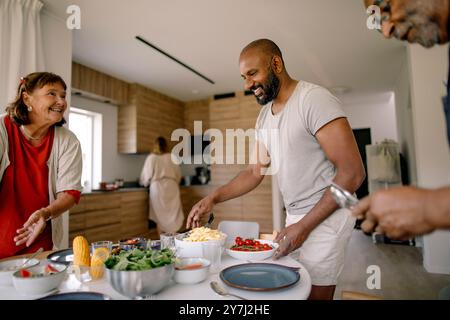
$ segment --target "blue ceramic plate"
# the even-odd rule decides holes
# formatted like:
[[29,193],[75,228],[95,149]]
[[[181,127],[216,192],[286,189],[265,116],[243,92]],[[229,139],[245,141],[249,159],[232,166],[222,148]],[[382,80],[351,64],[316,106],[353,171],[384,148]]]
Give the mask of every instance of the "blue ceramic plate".
[[108,296],[100,293],[92,292],[72,292],[68,293],[64,293],[52,295],[39,299],[40,300],[110,300],[112,299]]
[[283,289],[296,284],[300,279],[300,274],[297,272],[287,267],[281,265],[269,263],[249,263],[247,264],[243,264],[232,266],[221,271],[220,276],[221,280],[226,284],[233,287],[246,290],[255,291],[269,291]]
[[[47,260],[51,262],[57,262],[69,265],[73,262],[73,250],[71,249],[65,249],[63,250],[57,251],[52,253],[47,256]],[[112,249],[115,249],[119,246],[115,244],[112,247]]]
[[57,262],[69,265],[72,263],[73,259],[73,250],[71,249],[64,249],[66,250],[62,250],[54,252],[47,256],[47,260],[53,262]]

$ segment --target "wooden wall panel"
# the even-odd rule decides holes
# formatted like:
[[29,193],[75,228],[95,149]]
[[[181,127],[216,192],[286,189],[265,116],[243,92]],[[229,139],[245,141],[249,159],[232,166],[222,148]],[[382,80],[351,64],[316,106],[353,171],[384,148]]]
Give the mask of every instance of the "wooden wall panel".
[[210,128],[209,109],[210,99],[205,99],[203,100],[193,101],[185,103],[184,108],[184,127],[192,134],[194,134],[194,121],[202,121],[202,133],[203,133]]
[[[256,120],[261,109],[253,96],[244,96],[242,92],[238,92],[234,98],[216,100],[210,101],[210,124],[211,128],[217,128],[222,132],[224,140],[223,147],[223,153],[227,153],[225,147],[233,145],[235,149],[227,154],[221,154],[217,151],[216,156],[224,160],[236,163],[238,155],[243,157],[245,164],[212,164],[211,169],[211,184],[213,188],[218,187],[227,183],[232,179],[242,170],[244,170],[249,162],[249,156],[254,146],[254,131],[251,130],[246,132],[246,130],[255,128]],[[232,220],[257,221],[260,225],[261,232],[272,233],[273,227],[271,177],[265,177],[262,183],[254,190],[240,198],[231,200],[220,204],[216,206],[217,217],[214,225],[216,226],[222,220]],[[252,134],[251,138],[245,137],[245,148],[238,150],[236,140],[230,141],[226,139],[226,129],[241,129],[243,133]]]
[[174,146],[176,142],[171,142],[171,135],[174,130],[184,126],[184,106],[182,102],[164,95],[155,91],[137,84],[131,84],[129,92],[129,102],[124,109],[119,111],[119,140],[118,144],[119,152],[124,153],[147,153],[151,152],[155,140],[159,135],[164,137],[168,140],[170,148]]

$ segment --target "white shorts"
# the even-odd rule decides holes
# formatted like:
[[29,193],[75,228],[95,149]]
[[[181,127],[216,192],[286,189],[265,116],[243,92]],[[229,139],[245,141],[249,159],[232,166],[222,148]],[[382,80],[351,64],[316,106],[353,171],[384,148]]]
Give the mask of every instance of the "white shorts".
[[[348,209],[338,209],[312,231],[301,247],[290,254],[290,256],[296,259],[305,266],[311,277],[312,284],[316,286],[324,286],[335,285],[344,265],[345,251],[354,227],[355,220]],[[286,227],[297,222],[307,214],[295,215],[287,213],[286,220]]]

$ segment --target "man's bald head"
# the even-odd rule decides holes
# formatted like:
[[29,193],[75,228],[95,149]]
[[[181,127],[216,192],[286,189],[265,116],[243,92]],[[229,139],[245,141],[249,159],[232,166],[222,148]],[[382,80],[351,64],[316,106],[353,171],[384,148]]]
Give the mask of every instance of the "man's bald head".
[[241,75],[245,83],[245,89],[253,91],[258,103],[264,105],[277,97],[282,81],[286,81],[289,77],[284,67],[281,51],[273,41],[266,39],[259,39],[248,44],[241,52],[239,60],[239,64]]
[[269,58],[273,57],[275,55],[279,56],[282,60],[283,60],[281,51],[277,45],[271,40],[267,39],[260,39],[253,41],[246,46],[241,52],[240,57],[251,51],[256,51],[263,54]]

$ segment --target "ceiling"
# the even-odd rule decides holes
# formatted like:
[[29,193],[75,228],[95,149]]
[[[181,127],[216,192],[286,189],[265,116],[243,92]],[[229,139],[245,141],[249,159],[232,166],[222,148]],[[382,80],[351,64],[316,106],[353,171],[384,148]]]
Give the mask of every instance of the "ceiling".
[[[66,8],[73,3],[81,7],[81,30],[73,30],[73,60],[126,81],[139,83],[182,101],[198,100],[215,95],[244,89],[239,71],[238,58],[241,49],[251,41],[260,38],[268,38],[274,40],[282,50],[288,72],[295,78],[320,84],[329,88],[337,86],[350,87],[353,93],[392,91],[405,56],[405,45],[398,41],[383,39],[379,33],[366,28],[367,18],[362,0],[213,0],[42,0],[47,10],[61,17],[67,17]],[[140,36],[201,73],[216,83],[211,84],[173,61],[135,39],[136,34]]]

